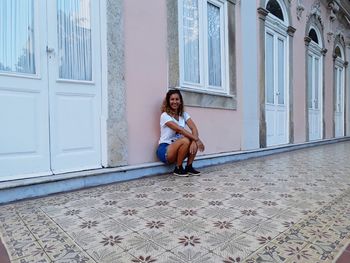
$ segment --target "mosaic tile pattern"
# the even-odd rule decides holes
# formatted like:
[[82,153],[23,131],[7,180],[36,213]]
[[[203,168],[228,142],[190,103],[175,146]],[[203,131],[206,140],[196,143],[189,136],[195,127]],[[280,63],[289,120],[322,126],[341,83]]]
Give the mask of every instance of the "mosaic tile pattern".
[[252,263],[275,262],[334,262],[350,241],[350,142],[343,142],[213,167],[205,168],[201,177],[182,178],[171,175],[159,176],[99,187],[0,206],[0,237],[6,248],[12,262],[71,262],[186,263],[228,263],[245,262]]

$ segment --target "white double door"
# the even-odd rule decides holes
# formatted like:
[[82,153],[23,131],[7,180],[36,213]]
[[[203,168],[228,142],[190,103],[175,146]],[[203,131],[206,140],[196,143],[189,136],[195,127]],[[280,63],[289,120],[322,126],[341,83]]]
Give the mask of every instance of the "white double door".
[[0,29],[3,37],[0,46],[0,181],[60,173],[101,167],[100,138],[101,86],[100,57],[98,12],[99,8],[99,1],[85,0],[69,0],[45,1],[23,0],[20,5],[16,5],[17,1],[3,0],[0,4],[1,15],[0,20]]
[[321,55],[314,52],[309,52],[308,55],[308,101],[307,99],[308,107],[308,120],[309,136],[309,140],[317,140],[322,139],[322,81],[321,76],[322,78],[321,69],[322,71]]
[[287,74],[287,37],[275,31],[267,29],[265,35],[265,106],[266,128],[266,140],[267,146],[279,145],[288,143],[288,109]]
[[335,137],[340,137],[344,136],[344,82],[344,72],[343,61],[338,61],[339,59],[338,57],[336,60],[334,75],[335,73],[334,79],[335,77],[335,110],[334,114],[335,130]]

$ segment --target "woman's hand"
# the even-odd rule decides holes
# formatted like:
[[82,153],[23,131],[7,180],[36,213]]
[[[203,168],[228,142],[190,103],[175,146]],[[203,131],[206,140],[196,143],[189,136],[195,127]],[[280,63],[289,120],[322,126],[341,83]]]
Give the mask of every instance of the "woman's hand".
[[191,154],[195,154],[197,151],[198,147],[196,143],[196,141],[192,141],[189,148],[189,153]]
[[203,143],[199,138],[196,142],[197,146],[198,146],[198,150],[201,152],[203,152],[205,149],[205,147]]

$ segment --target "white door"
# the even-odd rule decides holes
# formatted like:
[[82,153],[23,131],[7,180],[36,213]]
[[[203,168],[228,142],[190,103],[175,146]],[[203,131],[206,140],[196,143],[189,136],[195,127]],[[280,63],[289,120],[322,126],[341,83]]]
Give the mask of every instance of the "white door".
[[51,152],[51,167],[54,173],[95,168],[101,167],[100,138],[101,89],[100,82],[101,71],[99,37],[99,22],[98,18],[99,10],[99,1],[87,0],[59,0],[55,1],[48,1],[48,17],[55,18],[49,23],[48,38],[48,62],[49,68],[50,130]]
[[335,113],[334,119],[335,117],[335,137],[340,137],[344,136],[344,68],[340,65],[337,63],[335,67]]
[[[24,0],[18,6],[14,0],[1,0],[0,5],[0,33],[0,105],[0,181],[44,175],[55,173],[101,167],[100,146],[100,74],[98,31],[98,1],[80,0],[68,0],[46,1]],[[93,38],[91,32],[95,33]]]
[[[17,1],[4,0],[0,2],[0,36],[0,126],[0,181],[16,178],[50,174],[49,137],[49,127],[47,62],[46,58],[45,43],[42,39],[46,39],[46,10],[45,1],[26,0],[21,2],[20,6],[15,5]],[[38,17],[38,13],[43,14]]]
[[321,57],[311,51],[308,55],[308,101],[307,99],[308,106],[309,140],[317,140],[322,138],[322,92],[321,69]]
[[286,65],[286,37],[276,32],[268,30],[266,32],[266,41],[265,45],[266,49],[265,54],[265,81],[266,79],[265,88],[265,96],[266,100],[265,104],[266,122],[266,132],[267,146],[279,145],[288,143],[288,117],[287,88]]

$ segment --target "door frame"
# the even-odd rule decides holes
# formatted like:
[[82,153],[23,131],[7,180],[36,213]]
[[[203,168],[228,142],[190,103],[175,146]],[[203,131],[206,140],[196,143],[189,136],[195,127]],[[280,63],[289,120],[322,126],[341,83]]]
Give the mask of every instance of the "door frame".
[[[49,137],[49,125],[48,116],[49,112],[48,97],[48,86],[47,54],[45,48],[45,42],[39,40],[47,39],[47,9],[46,2],[37,1],[33,1],[33,13],[34,33],[33,38],[34,42],[35,70],[34,74],[19,73],[2,71],[0,74],[1,81],[4,86],[0,91],[10,94],[22,95],[25,97],[32,96],[32,102],[36,109],[42,114],[33,116],[44,128],[38,127],[36,136],[37,140],[32,147],[36,149],[27,150],[23,152],[18,152],[22,155],[23,163],[19,165],[19,159],[15,157],[14,152],[9,152],[9,158],[4,160],[10,168],[2,170],[0,167],[0,181],[6,181],[22,179],[52,175],[49,156],[50,152]],[[38,165],[32,166],[33,162],[30,158],[32,156],[39,161]],[[36,86],[31,88],[31,82],[40,81],[43,83],[32,83]],[[14,83],[14,78],[18,79],[17,83]],[[10,117],[11,119],[11,112],[9,112]],[[18,167],[15,169],[10,167]]]
[[[264,112],[264,118],[265,126],[264,124],[265,132],[264,130],[265,136],[264,141],[265,147],[273,146],[278,145],[287,144],[291,141],[290,138],[290,122],[291,118],[290,111],[290,79],[289,75],[290,71],[289,63],[290,53],[290,47],[289,42],[290,40],[289,29],[285,22],[280,20],[274,16],[268,13],[265,20],[264,29],[264,52],[266,56],[266,35],[269,33],[274,36],[274,41],[280,37],[284,39],[285,43],[285,48],[284,61],[285,65],[284,69],[285,73],[285,77],[284,81],[285,89],[284,93],[285,95],[285,105],[286,109],[285,114],[285,142],[281,143],[268,145],[267,138],[267,129],[266,106],[267,106],[266,99],[266,90],[267,92],[266,83],[266,59],[263,60],[264,65],[264,69],[262,74],[264,75],[264,104],[263,108]],[[274,47],[274,53],[277,52],[277,47]],[[276,103],[274,107],[277,107]]]
[[[321,131],[319,140],[324,138],[324,126],[323,128],[324,119],[323,121],[324,115],[324,84],[323,86],[324,80],[323,76],[324,68],[323,50],[321,46],[317,44],[310,40],[307,47],[306,56],[306,98],[307,132],[307,141],[311,140],[310,139],[310,121],[309,117],[308,96],[308,92],[309,86],[308,79],[310,72],[308,71],[309,55],[313,56],[312,57],[314,62],[316,57],[319,58],[319,80],[318,78],[319,86],[319,91],[318,89],[319,99],[318,97],[320,108],[320,123],[319,123]],[[314,63],[312,63],[312,77],[314,77]],[[318,33],[318,32],[313,26],[312,28]],[[321,41],[320,37],[318,41]]]
[[[289,88],[288,63],[287,63],[289,55],[288,54],[288,39],[287,35],[285,31],[279,27],[277,29],[273,26],[271,26],[269,22],[265,29],[265,38],[268,34],[273,37],[274,49],[273,48],[274,58],[273,62],[274,70],[274,77],[273,81],[274,85],[273,96],[273,104],[266,102],[267,97],[266,94],[267,90],[266,81],[266,65],[265,68],[265,106],[266,128],[266,146],[271,146],[285,144],[289,142],[288,137],[289,139]],[[278,64],[278,42],[280,39],[283,40],[284,46],[284,80],[283,78],[284,86],[284,103],[285,113],[284,111],[285,117],[283,125],[285,130],[285,141],[281,143],[272,142],[268,143],[267,124],[267,108],[272,106],[274,109],[274,122],[273,126],[275,127],[278,117],[275,112],[280,108],[280,104],[278,104],[277,90],[276,89],[278,85],[278,81],[276,72]],[[283,32],[284,34],[280,33]],[[266,48],[266,41],[265,46]]]
[[[334,137],[343,137],[345,136],[345,71],[346,67],[344,65],[344,61],[338,57],[336,59],[335,57],[334,70],[334,90],[334,106],[333,110],[334,126]],[[337,106],[337,87],[339,85],[337,77],[337,71],[338,73],[340,68],[341,69],[340,82],[341,80],[340,87],[340,92],[341,96],[340,101],[342,111],[341,114],[342,128],[341,135],[339,136],[336,135],[336,115],[335,117]]]

